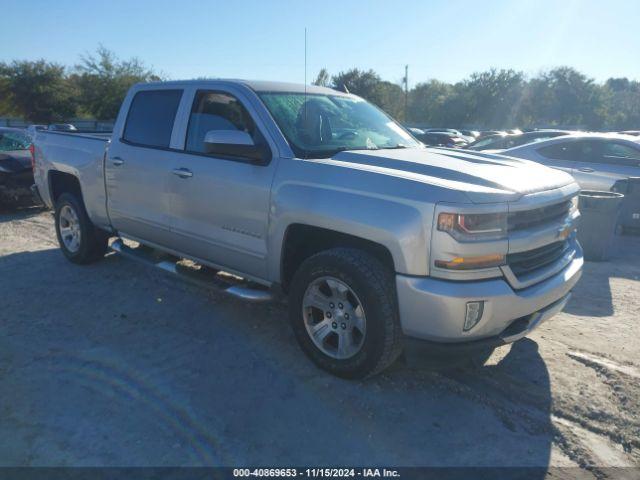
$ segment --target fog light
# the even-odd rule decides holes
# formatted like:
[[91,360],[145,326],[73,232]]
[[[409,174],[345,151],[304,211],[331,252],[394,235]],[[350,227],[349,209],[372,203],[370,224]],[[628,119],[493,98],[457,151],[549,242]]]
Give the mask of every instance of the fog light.
[[466,312],[464,325],[463,330],[467,331],[474,327],[478,323],[482,316],[483,312],[484,305],[484,301],[475,301],[473,302],[468,302],[466,305]]

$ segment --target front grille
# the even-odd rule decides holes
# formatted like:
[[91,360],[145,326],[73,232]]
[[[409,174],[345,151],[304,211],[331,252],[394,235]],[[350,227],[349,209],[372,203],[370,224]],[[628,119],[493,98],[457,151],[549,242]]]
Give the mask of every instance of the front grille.
[[555,262],[563,256],[569,247],[567,240],[563,241],[552,243],[536,249],[507,255],[507,263],[516,277],[520,277],[526,275]]
[[508,216],[508,227],[509,231],[515,231],[527,229],[555,222],[564,218],[568,215],[571,207],[571,200],[566,200],[562,202],[531,210],[511,212]]

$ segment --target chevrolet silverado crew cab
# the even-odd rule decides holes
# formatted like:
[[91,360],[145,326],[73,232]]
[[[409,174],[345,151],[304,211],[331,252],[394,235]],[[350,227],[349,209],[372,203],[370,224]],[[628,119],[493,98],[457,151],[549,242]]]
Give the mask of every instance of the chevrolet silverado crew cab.
[[[184,263],[186,259],[227,277],[246,281],[229,286],[227,292],[252,300],[268,298],[270,294],[288,295],[290,324],[303,351],[320,367],[341,377],[360,378],[375,374],[394,362],[408,343],[453,350],[490,349],[520,339],[562,309],[581,274],[583,256],[575,235],[578,186],[570,175],[529,161],[479,152],[426,147],[384,113],[357,96],[320,87],[255,81],[201,80],[135,85],[125,98],[110,138],[66,132],[36,132],[34,154],[36,187],[44,202],[55,211],[55,226],[61,250],[70,261],[82,264],[100,259],[109,248],[125,254],[134,250],[131,241]],[[155,264],[174,271],[165,259]]]

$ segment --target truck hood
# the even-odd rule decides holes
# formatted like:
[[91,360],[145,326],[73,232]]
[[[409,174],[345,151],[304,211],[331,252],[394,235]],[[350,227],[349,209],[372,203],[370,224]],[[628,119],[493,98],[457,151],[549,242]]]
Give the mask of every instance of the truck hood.
[[473,203],[480,203],[516,200],[526,194],[559,188],[575,182],[570,175],[544,166],[531,161],[493,154],[457,149],[435,148],[408,148],[406,149],[390,149],[347,151],[341,152],[324,161],[333,165],[403,178],[431,185],[463,191]]

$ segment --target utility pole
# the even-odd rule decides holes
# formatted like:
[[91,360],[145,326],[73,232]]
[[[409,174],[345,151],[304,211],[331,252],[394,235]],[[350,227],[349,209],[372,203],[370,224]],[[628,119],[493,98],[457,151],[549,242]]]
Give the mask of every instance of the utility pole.
[[406,122],[408,118],[408,65],[405,65],[405,75],[403,80],[404,80],[405,93],[404,106],[404,121]]

